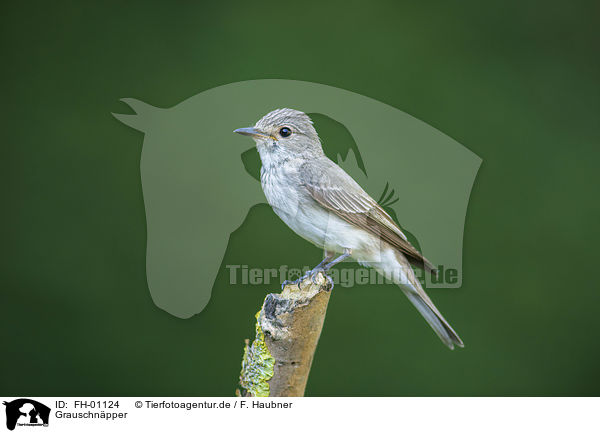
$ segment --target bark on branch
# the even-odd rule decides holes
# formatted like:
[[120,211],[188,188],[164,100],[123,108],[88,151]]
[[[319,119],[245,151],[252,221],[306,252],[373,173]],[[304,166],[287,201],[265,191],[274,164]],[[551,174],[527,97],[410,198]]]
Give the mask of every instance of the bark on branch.
[[267,294],[261,309],[256,315],[256,335],[252,345],[246,340],[240,377],[241,390],[236,394],[244,396],[303,396],[317,344],[321,333],[331,292],[330,284],[320,272],[315,278],[315,283],[309,277],[303,281],[300,288],[294,284],[286,285],[280,294]]

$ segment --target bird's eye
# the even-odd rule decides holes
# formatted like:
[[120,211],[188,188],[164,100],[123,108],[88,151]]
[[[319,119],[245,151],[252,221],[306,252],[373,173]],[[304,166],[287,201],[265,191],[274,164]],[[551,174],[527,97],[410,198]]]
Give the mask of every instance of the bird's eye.
[[285,138],[290,136],[292,133],[291,129],[287,127],[284,127],[279,130],[279,134],[280,136]]

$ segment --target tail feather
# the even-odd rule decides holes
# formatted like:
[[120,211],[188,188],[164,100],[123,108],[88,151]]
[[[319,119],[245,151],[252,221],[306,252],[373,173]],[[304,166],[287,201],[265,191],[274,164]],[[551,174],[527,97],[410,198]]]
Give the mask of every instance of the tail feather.
[[379,273],[390,279],[400,287],[404,293],[421,314],[434,331],[446,346],[453,350],[455,346],[465,347],[461,339],[437,309],[425,291],[416,277],[407,258],[400,252],[391,247],[383,251],[377,260],[364,261],[365,265],[374,267]]
[[405,289],[403,291],[439,337],[452,351],[455,345],[461,347],[465,347],[461,339],[437,309],[431,300],[422,289],[417,292]]

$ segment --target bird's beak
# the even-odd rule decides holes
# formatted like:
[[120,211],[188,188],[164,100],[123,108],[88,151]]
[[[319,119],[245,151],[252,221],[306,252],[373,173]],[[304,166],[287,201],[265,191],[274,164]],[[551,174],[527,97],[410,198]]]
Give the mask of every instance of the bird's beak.
[[243,135],[254,137],[263,137],[268,138],[269,136],[263,132],[253,127],[247,127],[245,128],[241,128],[234,130],[234,132]]

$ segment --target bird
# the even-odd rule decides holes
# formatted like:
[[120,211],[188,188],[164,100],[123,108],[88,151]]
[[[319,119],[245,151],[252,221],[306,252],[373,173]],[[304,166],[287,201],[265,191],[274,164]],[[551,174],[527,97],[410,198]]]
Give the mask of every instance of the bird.
[[436,272],[434,267],[409,241],[400,228],[383,208],[349,175],[339,166],[325,155],[320,138],[309,116],[303,112],[289,108],[280,108],[265,114],[254,126],[235,129],[235,133],[251,137],[255,142],[262,163],[260,175],[261,185],[268,203],[285,224],[300,236],[324,251],[324,260],[302,278],[313,277],[320,272],[326,275],[331,267],[350,257],[363,266],[374,268],[377,272],[392,280],[408,298],[447,347],[465,347],[462,340],[438,310],[417,279],[411,265],[420,267],[431,273]]

